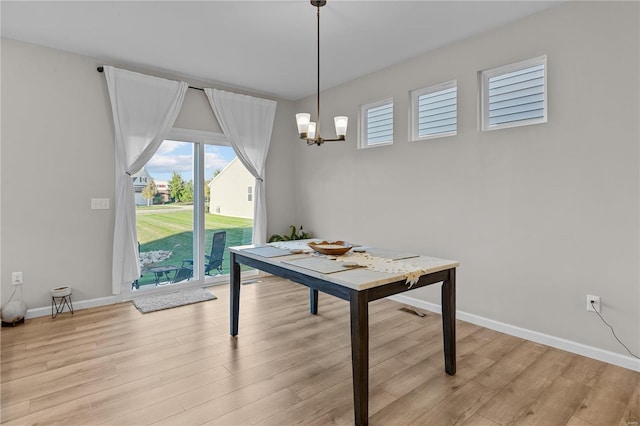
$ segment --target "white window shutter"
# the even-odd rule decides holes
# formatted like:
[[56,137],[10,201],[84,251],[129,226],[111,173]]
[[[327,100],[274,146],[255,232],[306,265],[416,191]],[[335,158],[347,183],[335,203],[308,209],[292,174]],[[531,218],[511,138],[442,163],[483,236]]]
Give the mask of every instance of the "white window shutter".
[[386,104],[371,108],[367,110],[367,144],[370,145],[393,142],[393,103]]
[[518,122],[518,121],[544,118],[544,64],[489,78],[489,125]]

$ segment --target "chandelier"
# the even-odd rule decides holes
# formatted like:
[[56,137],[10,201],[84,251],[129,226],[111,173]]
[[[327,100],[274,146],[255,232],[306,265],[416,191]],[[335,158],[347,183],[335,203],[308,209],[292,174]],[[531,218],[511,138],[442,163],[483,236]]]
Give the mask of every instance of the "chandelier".
[[309,113],[300,113],[296,114],[296,118],[297,126],[300,138],[307,141],[307,145],[311,145],[315,144],[319,146],[325,142],[332,141],[344,141],[347,129],[348,117],[344,116],[335,116],[334,120],[337,138],[333,139],[325,139],[321,137],[320,132],[320,7],[326,5],[326,0],[310,0],[311,5],[317,8],[317,117],[315,122],[310,121],[311,117]]

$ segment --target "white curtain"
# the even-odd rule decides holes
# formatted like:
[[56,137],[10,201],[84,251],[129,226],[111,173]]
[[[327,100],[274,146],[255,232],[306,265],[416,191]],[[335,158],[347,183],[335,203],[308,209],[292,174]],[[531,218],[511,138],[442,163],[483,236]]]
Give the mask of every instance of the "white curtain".
[[230,142],[238,158],[246,168],[255,178],[255,193],[253,239],[253,244],[262,244],[266,243],[267,227],[267,220],[265,190],[265,165],[270,142],[277,104],[277,102],[219,90],[206,88],[205,91],[215,115],[225,135]]
[[112,284],[113,294],[119,294],[124,286],[131,286],[132,282],[140,277],[139,255],[138,251],[135,208],[135,194],[131,176],[139,171],[155,153],[173,125],[182,105],[188,85],[184,82],[173,81],[149,76],[111,67],[106,65],[104,69],[112,108],[115,133],[115,191],[115,223],[113,249]]

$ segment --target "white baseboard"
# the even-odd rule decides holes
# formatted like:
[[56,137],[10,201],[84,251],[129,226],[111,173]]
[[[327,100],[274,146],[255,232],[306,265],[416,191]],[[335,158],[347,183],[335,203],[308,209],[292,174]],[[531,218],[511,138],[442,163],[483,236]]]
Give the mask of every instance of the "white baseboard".
[[[456,318],[467,322],[514,336],[559,349],[584,356],[628,369],[640,372],[640,360],[634,358],[629,356],[586,345],[561,338],[530,330],[522,328],[458,310],[456,313]],[[413,297],[402,295],[395,295],[387,298],[395,301],[421,309],[441,314],[441,305],[431,303]]]
[[[72,300],[74,311],[84,309],[108,305],[117,303],[116,296],[112,296],[104,297],[92,299],[87,300],[77,301]],[[52,311],[51,306],[43,307],[28,309],[25,318],[27,319],[51,315]],[[68,308],[65,307],[64,312],[68,312]]]

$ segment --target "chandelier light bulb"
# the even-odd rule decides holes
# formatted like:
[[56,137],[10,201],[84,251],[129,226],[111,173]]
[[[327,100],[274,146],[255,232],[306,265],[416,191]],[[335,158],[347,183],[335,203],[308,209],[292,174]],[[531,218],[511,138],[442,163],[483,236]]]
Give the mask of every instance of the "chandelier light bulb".
[[334,119],[335,127],[337,136],[340,137],[346,136],[347,127],[348,123],[348,117],[346,116],[335,116]]
[[307,137],[311,139],[315,138],[316,134],[316,122],[310,122],[308,125]]
[[296,120],[299,134],[307,134],[310,121],[310,114],[306,113],[300,113],[296,114]]

